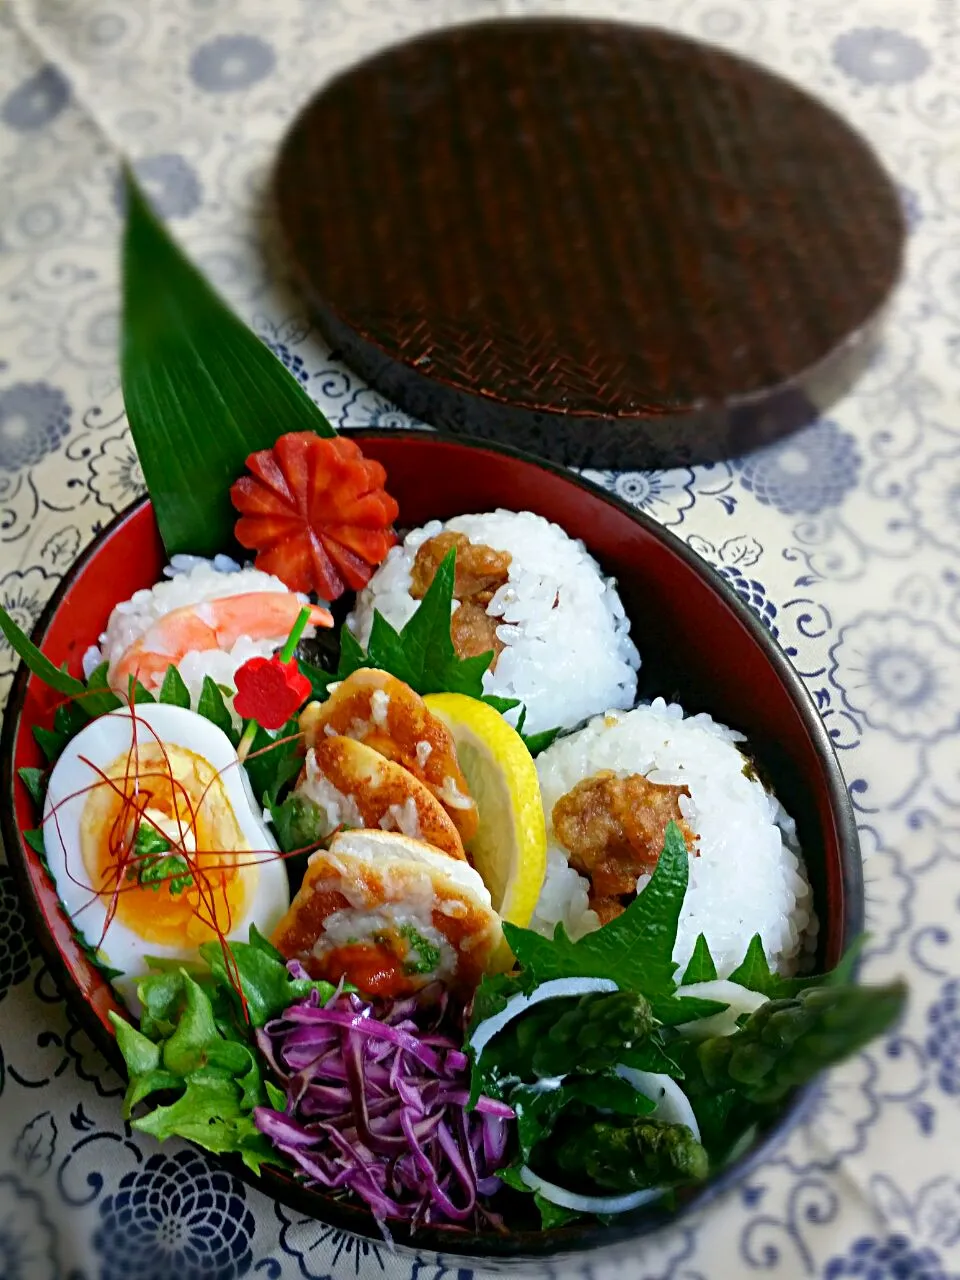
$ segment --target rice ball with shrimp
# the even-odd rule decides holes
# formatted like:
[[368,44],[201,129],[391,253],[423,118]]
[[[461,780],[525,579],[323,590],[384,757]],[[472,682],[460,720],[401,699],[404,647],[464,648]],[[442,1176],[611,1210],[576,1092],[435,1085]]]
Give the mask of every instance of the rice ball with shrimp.
[[333,625],[328,610],[308,604],[306,596],[290,591],[279,578],[250,567],[243,567],[224,555],[208,560],[191,556],[175,556],[165,572],[167,578],[150,588],[140,590],[113,609],[98,647],[88,651],[83,660],[86,676],[103,661],[108,662],[107,681],[121,696],[126,694],[130,678],[135,677],[151,693],[159,689],[169,666],[176,666],[196,707],[206,675],[218,685],[233,688],[236,670],[252,657],[268,657],[281,648],[305,604],[311,609],[311,625],[303,634],[308,638],[314,634],[313,627]]
[[[526,709],[524,732],[535,733],[555,727],[573,727],[596,713],[634,705],[640,660],[614,580],[605,577],[582,543],[569,537],[560,527],[530,512],[499,511],[459,516],[444,523],[434,521],[409,533],[401,545],[394,547],[359,596],[347,624],[364,647],[369,639],[375,610],[398,630],[412,617],[446,554],[455,547],[457,555],[451,634],[457,653],[464,658],[493,650],[495,659],[484,676],[484,693],[521,702]],[[519,709],[507,713],[511,723],[516,723]]]
[[683,972],[700,933],[704,933],[721,979],[740,964],[754,935],[759,934],[770,965],[786,975],[797,970],[815,944],[817,928],[810,885],[796,838],[795,825],[774,794],[766,789],[741,749],[744,737],[703,713],[686,716],[681,706],[658,699],[650,705],[597,717],[581,730],[555,742],[536,761],[547,826],[548,846],[547,873],[530,927],[551,937],[560,921],[572,937],[580,937],[619,915],[655,870],[668,822],[677,822],[690,852],[688,888],[681,913],[673,958]]

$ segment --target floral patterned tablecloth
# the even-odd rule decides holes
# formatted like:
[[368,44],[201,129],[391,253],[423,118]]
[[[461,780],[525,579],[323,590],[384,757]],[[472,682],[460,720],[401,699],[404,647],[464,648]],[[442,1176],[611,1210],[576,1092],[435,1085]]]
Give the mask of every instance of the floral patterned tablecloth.
[[[288,290],[264,196],[269,165],[283,129],[319,81],[365,52],[425,27],[497,13],[591,12],[657,22],[748,53],[827,99],[872,140],[898,181],[910,228],[907,277],[895,299],[884,348],[854,393],[796,438],[727,464],[662,472],[602,472],[594,478],[660,520],[715,565],[756,611],[800,670],[834,737],[856,806],[864,855],[869,929],[867,977],[907,976],[913,1000],[901,1030],[825,1080],[799,1128],[734,1194],[644,1246],[550,1266],[557,1277],[699,1280],[732,1277],[929,1280],[960,1276],[960,412],[960,3],[956,0],[513,0],[0,0],[0,600],[28,628],[63,571],[92,534],[143,489],[117,388],[119,160],[125,154],[185,246],[338,425],[401,425],[407,418],[331,359]],[[0,1274],[8,1280],[102,1277],[106,1280],[224,1280],[235,1275],[436,1280],[471,1269],[359,1242],[274,1204],[190,1149],[133,1137],[120,1118],[121,1083],[86,1040],[39,958],[6,867],[0,865]],[[11,651],[0,646],[3,692],[15,667]]]

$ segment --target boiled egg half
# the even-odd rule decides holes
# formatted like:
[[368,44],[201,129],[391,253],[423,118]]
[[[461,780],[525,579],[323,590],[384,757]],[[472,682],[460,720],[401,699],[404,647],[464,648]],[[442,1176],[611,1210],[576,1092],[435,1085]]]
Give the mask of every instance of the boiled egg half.
[[106,965],[121,972],[113,983],[137,1013],[136,984],[149,970],[148,957],[194,962],[200,943],[219,938],[247,940],[251,923],[268,936],[290,906],[288,878],[275,841],[264,825],[244,768],[225,733],[196,712],[170,705],[150,704],[117,710],[92,722],[68,743],[52,772],[45,800],[43,829],[47,859],[61,900],[74,925]]

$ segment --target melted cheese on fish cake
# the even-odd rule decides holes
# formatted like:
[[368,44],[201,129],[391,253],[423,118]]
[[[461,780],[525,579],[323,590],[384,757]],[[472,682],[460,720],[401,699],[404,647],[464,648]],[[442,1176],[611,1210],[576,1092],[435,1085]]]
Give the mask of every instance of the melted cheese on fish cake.
[[336,981],[344,977],[369,994],[390,997],[411,993],[435,980],[469,990],[479,982],[502,938],[500,922],[479,874],[465,862],[456,861],[422,842],[399,834],[369,831],[350,831],[334,836],[329,849],[312,854],[302,886],[273,936],[274,943],[287,959],[298,959],[312,976]]

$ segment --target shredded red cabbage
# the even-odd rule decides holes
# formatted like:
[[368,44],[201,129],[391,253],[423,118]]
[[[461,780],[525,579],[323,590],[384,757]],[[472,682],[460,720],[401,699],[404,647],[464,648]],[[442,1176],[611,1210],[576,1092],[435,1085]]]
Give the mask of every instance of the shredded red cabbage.
[[322,1006],[315,991],[308,1000],[292,1006],[257,1033],[260,1048],[287,1093],[284,1112],[261,1106],[254,1111],[257,1127],[290,1159],[307,1181],[333,1192],[350,1190],[365,1201],[379,1221],[397,1218],[416,1226],[437,1223],[502,1227],[500,1217],[481,1202],[502,1186],[495,1173],[505,1162],[511,1107],[483,1096],[472,1111],[465,1110],[469,1094],[469,1063],[454,1037],[441,1029],[447,1014],[443,1000],[427,1009],[413,997],[376,1010],[355,994],[337,994]]

